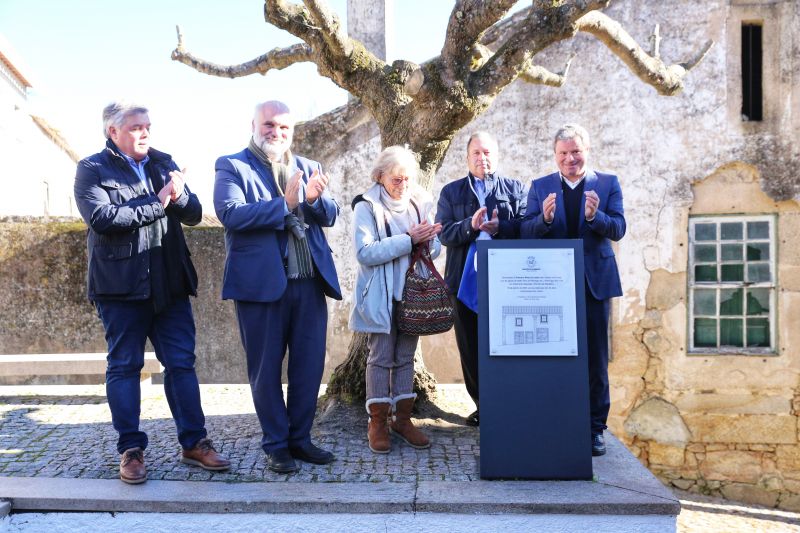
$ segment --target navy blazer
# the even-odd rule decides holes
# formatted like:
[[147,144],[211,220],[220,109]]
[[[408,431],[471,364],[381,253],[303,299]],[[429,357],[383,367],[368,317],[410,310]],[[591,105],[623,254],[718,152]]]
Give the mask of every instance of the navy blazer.
[[[255,302],[276,302],[284,293],[287,283],[284,261],[287,244],[287,234],[284,224],[286,205],[284,198],[279,195],[272,172],[247,149],[238,153],[218,158],[215,166],[214,205],[217,216],[225,228],[226,260],[223,277],[222,298]],[[326,295],[338,300],[343,299],[331,251],[322,228],[332,226],[339,213],[339,207],[326,190],[312,206],[301,201],[306,226],[306,236],[317,274],[321,279]],[[289,175],[302,169],[305,184],[315,168],[321,170],[320,163],[294,155]]]
[[[585,196],[583,197],[579,211],[579,235],[583,239],[585,276],[588,288],[596,299],[602,300],[622,295],[620,277],[611,242],[620,240],[626,232],[622,193],[617,176],[589,170],[585,177],[584,192],[594,190],[599,198],[598,210],[592,222],[586,222],[584,214]],[[527,214],[522,222],[521,238],[541,238],[564,239],[568,238],[561,178],[557,172],[533,181],[529,191],[527,205]],[[550,193],[557,193],[554,221],[549,225],[544,222],[541,204]]]

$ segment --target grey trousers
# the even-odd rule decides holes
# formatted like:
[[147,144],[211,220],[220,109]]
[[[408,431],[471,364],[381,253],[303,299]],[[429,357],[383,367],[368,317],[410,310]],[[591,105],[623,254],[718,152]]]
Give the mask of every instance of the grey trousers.
[[414,356],[418,340],[417,336],[409,335],[398,332],[394,315],[390,334],[371,333],[368,340],[369,352],[366,369],[366,394],[367,400],[382,399],[389,401],[400,396],[408,397],[413,394]]

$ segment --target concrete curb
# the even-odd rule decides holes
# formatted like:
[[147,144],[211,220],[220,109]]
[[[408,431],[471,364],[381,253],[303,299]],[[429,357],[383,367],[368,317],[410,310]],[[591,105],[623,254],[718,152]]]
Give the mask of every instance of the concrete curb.
[[55,511],[167,513],[283,513],[306,514],[310,513],[387,514],[415,512],[467,514],[581,514],[624,515],[678,515],[681,506],[674,497],[666,498],[593,482],[480,481],[476,482],[422,482],[417,486],[413,483],[345,483],[318,484],[282,483],[218,483],[153,480],[139,486],[128,486],[116,480],[90,480],[47,478],[8,478],[3,480],[2,496],[11,500],[14,511]]

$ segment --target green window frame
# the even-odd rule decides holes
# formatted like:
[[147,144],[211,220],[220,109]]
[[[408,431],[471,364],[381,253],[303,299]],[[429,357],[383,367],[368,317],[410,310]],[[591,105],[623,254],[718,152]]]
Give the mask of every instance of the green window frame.
[[689,218],[688,319],[688,352],[704,354],[744,354],[777,355],[776,322],[776,282],[775,217],[771,215],[756,216],[699,216]]

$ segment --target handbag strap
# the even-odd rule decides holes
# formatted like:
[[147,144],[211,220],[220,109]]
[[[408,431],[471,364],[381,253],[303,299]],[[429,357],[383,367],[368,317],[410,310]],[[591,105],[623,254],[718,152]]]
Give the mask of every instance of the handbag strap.
[[417,261],[421,261],[427,268],[432,275],[439,281],[441,285],[446,287],[446,283],[436,268],[431,258],[428,241],[423,244],[414,246],[413,254],[406,275],[413,273]]

